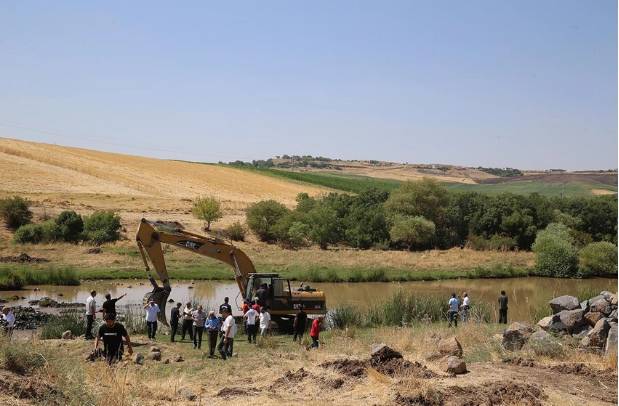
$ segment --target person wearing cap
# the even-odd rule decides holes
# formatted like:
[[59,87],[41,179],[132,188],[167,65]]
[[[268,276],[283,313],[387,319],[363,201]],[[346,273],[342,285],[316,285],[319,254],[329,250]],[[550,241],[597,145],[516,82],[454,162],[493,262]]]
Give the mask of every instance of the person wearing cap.
[[159,306],[152,300],[148,304],[143,307],[146,311],[146,320],[148,332],[148,338],[154,340],[157,328],[157,317],[160,310]]
[[99,329],[96,338],[94,348],[95,352],[97,351],[100,341],[104,341],[105,354],[106,360],[109,365],[121,360],[123,351],[123,337],[125,340],[129,354],[130,356],[133,352],[130,338],[125,328],[122,324],[115,321],[116,315],[107,313],[104,317],[105,322]]

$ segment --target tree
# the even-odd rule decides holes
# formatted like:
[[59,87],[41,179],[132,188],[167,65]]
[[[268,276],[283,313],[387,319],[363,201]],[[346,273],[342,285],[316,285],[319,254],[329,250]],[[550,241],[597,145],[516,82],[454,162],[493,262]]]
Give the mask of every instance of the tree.
[[577,269],[578,261],[577,251],[573,244],[573,240],[568,229],[565,225],[556,223],[550,223],[547,228],[539,232],[532,247],[536,255],[536,267],[539,273],[545,276],[566,277],[572,277],[577,276],[578,268]]
[[192,212],[195,217],[205,222],[205,227],[203,228],[207,231],[211,231],[210,230],[211,223],[220,219],[223,217],[223,211],[220,203],[217,199],[213,197],[208,196],[206,197],[200,197],[196,199],[193,205]]
[[272,242],[276,240],[276,235],[274,232],[273,227],[277,222],[281,218],[290,211],[282,204],[274,200],[265,200],[253,204],[247,209],[246,214],[247,223],[250,229],[263,241]]
[[30,223],[33,215],[29,208],[31,202],[19,196],[12,196],[14,197],[5,198],[0,200],[0,215],[4,220],[7,227],[11,229],[16,229],[23,225]]
[[617,246],[609,242],[603,241],[589,244],[582,249],[579,254],[579,272],[580,276],[609,276],[616,277],[618,268],[617,257],[618,253]]
[[409,249],[416,247],[423,247],[430,244],[435,235],[436,229],[435,224],[421,216],[405,216],[401,215],[394,218],[392,226],[390,230],[391,241],[395,243],[400,243],[404,245]]
[[58,228],[57,232],[60,239],[70,242],[78,241],[81,237],[83,231],[84,225],[82,217],[74,211],[68,210],[60,213],[55,222]]
[[321,249],[326,249],[329,244],[335,244],[341,240],[341,227],[340,225],[341,221],[337,214],[337,211],[324,202],[308,212],[308,223],[310,227],[310,232],[309,236],[312,241],[320,246]]

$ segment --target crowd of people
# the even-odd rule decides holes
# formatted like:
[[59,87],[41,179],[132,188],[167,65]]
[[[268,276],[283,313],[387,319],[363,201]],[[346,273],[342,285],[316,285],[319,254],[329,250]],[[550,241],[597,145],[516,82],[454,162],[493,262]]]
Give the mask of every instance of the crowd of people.
[[[449,327],[457,327],[459,317],[462,322],[467,322],[469,319],[469,314],[471,307],[471,301],[467,292],[464,292],[461,297],[455,294],[457,293],[452,293],[450,298],[448,301],[448,310],[447,315]],[[508,298],[505,291],[502,290],[498,299],[499,307],[499,316],[498,323],[507,324]]]

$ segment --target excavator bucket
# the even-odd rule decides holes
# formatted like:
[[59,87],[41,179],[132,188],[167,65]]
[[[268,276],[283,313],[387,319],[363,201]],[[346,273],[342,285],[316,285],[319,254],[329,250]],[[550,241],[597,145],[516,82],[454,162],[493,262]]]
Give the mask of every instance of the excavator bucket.
[[152,301],[158,305],[160,310],[158,317],[158,321],[167,326],[169,326],[167,319],[166,312],[166,307],[167,301],[171,292],[170,288],[163,287],[159,287],[151,277],[151,282],[153,285],[153,291],[152,291],[144,295],[144,305]]

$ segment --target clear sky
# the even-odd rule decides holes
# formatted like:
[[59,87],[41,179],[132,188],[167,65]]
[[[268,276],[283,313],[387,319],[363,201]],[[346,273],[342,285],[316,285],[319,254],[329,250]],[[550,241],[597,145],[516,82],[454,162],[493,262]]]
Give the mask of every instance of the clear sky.
[[339,158],[531,168],[602,169],[617,168],[617,0],[417,1],[246,1],[118,2],[5,0],[0,3],[0,136],[159,157],[203,161],[251,160],[284,154],[309,154]]

